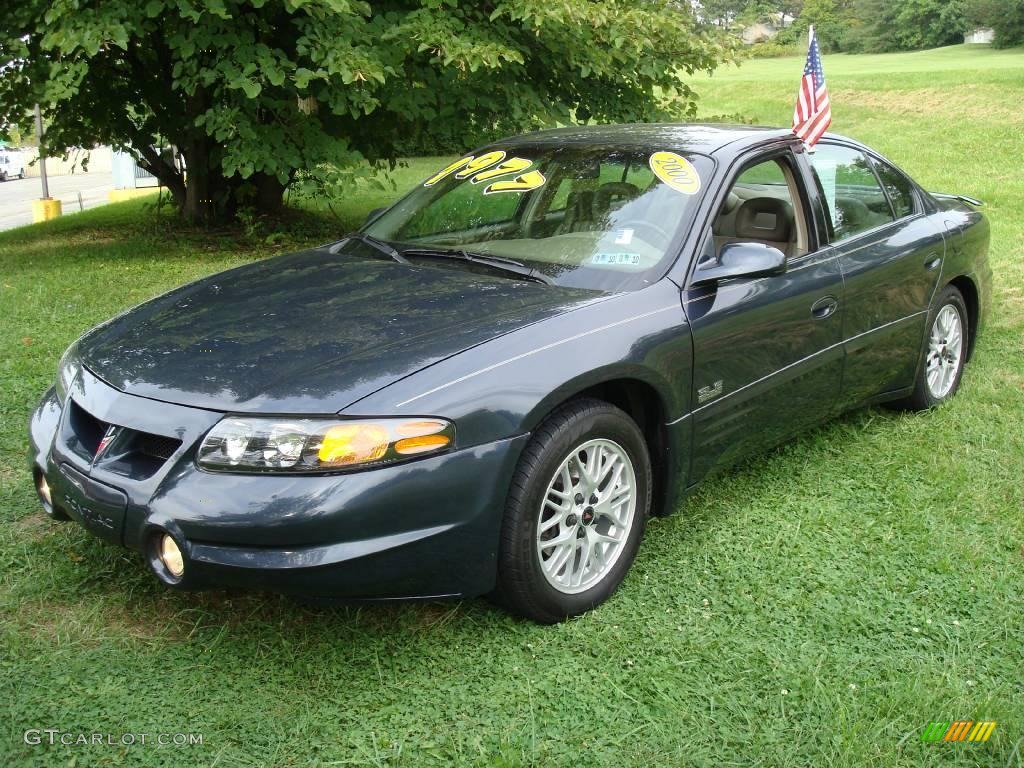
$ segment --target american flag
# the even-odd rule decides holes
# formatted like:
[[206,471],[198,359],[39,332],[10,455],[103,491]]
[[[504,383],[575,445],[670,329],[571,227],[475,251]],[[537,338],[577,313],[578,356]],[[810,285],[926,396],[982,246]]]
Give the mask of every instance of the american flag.
[[809,147],[813,147],[828,128],[831,122],[831,108],[818,44],[812,25],[809,35],[809,48],[793,119],[793,130]]

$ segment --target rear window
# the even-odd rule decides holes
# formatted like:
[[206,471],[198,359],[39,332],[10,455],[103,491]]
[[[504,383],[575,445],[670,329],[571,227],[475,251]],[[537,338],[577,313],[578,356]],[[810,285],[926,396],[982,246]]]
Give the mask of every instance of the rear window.
[[913,215],[916,211],[916,203],[912,184],[906,176],[890,165],[875,159],[875,167],[892,204],[897,219]]

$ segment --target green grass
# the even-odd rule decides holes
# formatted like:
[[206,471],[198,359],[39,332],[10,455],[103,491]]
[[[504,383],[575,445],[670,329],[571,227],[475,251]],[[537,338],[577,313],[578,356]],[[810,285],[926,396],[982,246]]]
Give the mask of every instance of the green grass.
[[[312,611],[275,596],[222,592],[180,596],[158,588],[136,555],[99,544],[73,525],[59,526],[42,519],[24,467],[25,419],[68,341],[121,308],[194,277],[326,237],[356,222],[384,196],[346,199],[340,227],[322,216],[301,217],[273,240],[182,232],[131,202],[0,235],[0,424],[8,438],[0,444],[0,688],[6,730],[0,737],[0,765],[308,765],[1021,766],[1024,734],[1024,488],[1020,481],[1024,460],[1024,187],[1021,149],[1024,54],[959,48],[899,56],[825,57],[838,131],[875,145],[932,189],[964,192],[988,200],[998,301],[958,398],[937,412],[910,416],[869,409],[845,417],[708,483],[671,519],[653,521],[633,572],[612,602],[581,619],[547,629],[513,620],[483,601]],[[695,82],[706,114],[743,113],[763,123],[786,124],[801,61],[779,58]],[[25,728],[108,733],[202,732],[204,744],[192,747],[29,747],[20,741]],[[994,718],[1000,723],[986,744],[921,744],[919,735],[931,719]],[[440,165],[438,160],[417,163],[398,179],[403,187]]]

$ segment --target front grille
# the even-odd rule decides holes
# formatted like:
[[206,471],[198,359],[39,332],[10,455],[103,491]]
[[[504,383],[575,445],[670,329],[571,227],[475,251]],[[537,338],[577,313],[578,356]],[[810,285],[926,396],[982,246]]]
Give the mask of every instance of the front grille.
[[181,445],[181,441],[174,438],[166,437],[149,433],[136,432],[136,450],[140,454],[163,461],[169,459]]
[[[68,449],[91,465],[119,475],[138,480],[142,480],[152,476],[172,457],[182,444],[180,439],[133,429],[123,425],[113,425],[95,417],[73,399],[69,399],[69,411],[64,432],[64,441]],[[98,458],[97,451],[108,429],[113,426],[112,439]]]
[[68,433],[66,439],[67,445],[70,450],[83,459],[91,463],[102,439],[110,425],[93,416],[72,399],[69,399],[70,407],[67,421]]

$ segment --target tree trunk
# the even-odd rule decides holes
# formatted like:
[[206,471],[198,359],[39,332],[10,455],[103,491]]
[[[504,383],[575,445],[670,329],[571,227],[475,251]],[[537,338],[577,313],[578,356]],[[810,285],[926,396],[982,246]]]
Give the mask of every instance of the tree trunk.
[[172,164],[168,163],[166,159],[149,144],[141,144],[138,148],[139,156],[138,161],[140,166],[154,175],[164,187],[170,191],[176,206],[180,209],[184,206],[186,194],[185,180],[181,172]]
[[210,224],[214,218],[213,197],[210,181],[209,154],[202,141],[192,140],[182,153],[186,163],[187,183],[185,201],[181,211],[184,218],[191,224]]
[[272,214],[279,212],[282,206],[284,190],[286,186],[279,181],[276,176],[267,175],[262,173],[257,173],[250,179],[255,189],[253,204],[259,213]]
[[233,216],[236,206],[232,185],[221,172],[219,160],[212,141],[204,136],[192,140],[181,150],[186,162],[186,187],[183,206],[181,212],[186,221],[195,225],[208,226],[225,222]]

